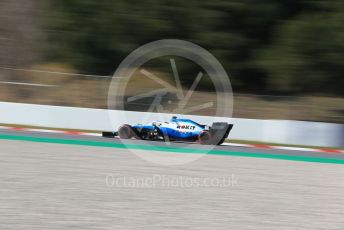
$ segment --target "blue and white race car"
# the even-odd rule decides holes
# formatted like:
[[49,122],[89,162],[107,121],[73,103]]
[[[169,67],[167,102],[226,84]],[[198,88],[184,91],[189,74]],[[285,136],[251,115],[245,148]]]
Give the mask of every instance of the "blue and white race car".
[[108,133],[110,132],[103,133],[103,136],[107,137],[111,137],[118,136],[122,139],[129,139],[133,138],[145,140],[177,141],[198,141],[202,144],[211,145],[221,145],[228,136],[234,124],[229,124],[225,122],[217,122],[213,123],[211,127],[206,125],[202,125],[195,122],[189,119],[180,119],[174,116],[169,122],[154,121],[154,122],[144,125],[140,124],[132,126],[128,124],[125,124],[120,127],[117,132]]

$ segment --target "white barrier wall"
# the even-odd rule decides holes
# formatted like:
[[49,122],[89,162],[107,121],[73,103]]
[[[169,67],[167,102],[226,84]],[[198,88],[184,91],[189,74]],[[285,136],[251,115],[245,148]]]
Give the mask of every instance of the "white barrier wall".
[[[115,130],[121,125],[125,123],[133,124],[149,122],[153,120],[166,120],[171,118],[172,114],[166,114],[124,111],[81,108],[40,105],[0,102],[0,123],[5,124],[14,124],[55,128],[90,130],[109,131]],[[281,120],[264,120],[233,118],[229,118],[198,116],[192,116],[180,115],[186,118],[190,118],[200,123],[210,124],[215,121],[225,121],[235,124],[230,136],[231,139],[247,140],[287,144],[309,145],[334,147],[343,146],[344,134],[344,125],[318,122],[312,122]]]

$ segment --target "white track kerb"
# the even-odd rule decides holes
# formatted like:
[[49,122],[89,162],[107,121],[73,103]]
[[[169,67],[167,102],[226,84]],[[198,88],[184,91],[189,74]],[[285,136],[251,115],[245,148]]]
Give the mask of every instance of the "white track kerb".
[[[110,85],[108,95],[108,105],[110,121],[113,125],[120,120],[122,124],[130,124],[126,113],[123,113],[124,116],[118,117],[111,113],[111,109],[115,109],[125,110],[124,104],[128,101],[137,100],[148,95],[155,98],[152,102],[147,111],[146,115],[139,119],[139,124],[146,124],[153,121],[158,113],[160,121],[169,121],[173,115],[184,117],[184,114],[197,111],[206,108],[215,107],[217,113],[212,117],[224,117],[228,118],[232,117],[233,105],[233,96],[231,84],[227,73],[221,64],[211,53],[199,46],[187,41],[169,39],[167,40],[161,40],[149,43],[140,47],[127,56],[117,69]],[[208,75],[215,87],[216,101],[208,101],[192,107],[188,105],[193,93],[196,89],[203,76]],[[178,155],[157,156],[156,154],[148,154],[142,155],[141,151],[131,150],[138,155],[149,161],[159,164],[166,165],[178,165],[187,163],[195,160],[199,158],[199,154],[194,154],[182,156]],[[161,86],[161,88],[151,93],[147,92],[143,95],[133,95],[129,98],[126,98],[126,90],[132,77],[135,73],[139,73],[145,80]],[[163,79],[146,69],[145,64],[152,60],[162,58],[167,56],[170,57],[170,69],[171,73],[174,77],[175,83],[173,84],[167,82]],[[184,74],[178,71],[178,64],[175,59],[177,57],[193,63],[200,67],[201,71],[194,73],[194,81],[190,88],[186,88],[182,85]],[[170,111],[165,111],[161,99],[161,94],[173,93],[179,101],[174,109]],[[155,142],[144,143],[150,145],[155,145]],[[208,146],[207,148],[210,150],[214,147]],[[212,122],[219,121],[214,118]],[[170,145],[168,140],[165,145]],[[114,131],[118,127],[113,127]],[[185,146],[190,145],[185,142]],[[121,141],[125,144],[125,140]]]

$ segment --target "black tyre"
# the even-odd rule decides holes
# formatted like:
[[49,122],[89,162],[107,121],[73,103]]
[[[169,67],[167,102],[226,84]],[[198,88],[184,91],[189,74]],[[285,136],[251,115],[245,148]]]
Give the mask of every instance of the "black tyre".
[[118,136],[122,139],[130,139],[134,136],[134,132],[131,126],[126,124],[126,125],[121,126],[118,131]]
[[203,131],[199,136],[199,138],[200,144],[205,145],[211,145],[212,143],[212,137],[209,131]]

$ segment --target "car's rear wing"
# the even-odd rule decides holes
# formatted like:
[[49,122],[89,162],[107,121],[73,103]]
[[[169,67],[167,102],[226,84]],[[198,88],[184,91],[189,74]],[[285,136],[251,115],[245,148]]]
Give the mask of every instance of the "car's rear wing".
[[212,138],[212,144],[217,145],[219,145],[223,143],[228,136],[234,125],[224,122],[214,122],[211,127],[210,129],[210,133]]

